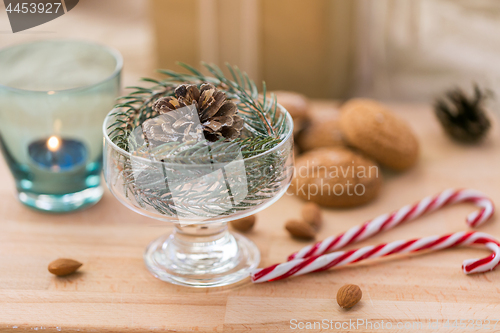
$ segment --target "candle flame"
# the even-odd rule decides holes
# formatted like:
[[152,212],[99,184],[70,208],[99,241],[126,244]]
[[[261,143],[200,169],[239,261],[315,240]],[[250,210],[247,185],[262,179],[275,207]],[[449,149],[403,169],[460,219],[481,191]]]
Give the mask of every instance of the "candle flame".
[[55,136],[51,136],[48,140],[47,143],[48,149],[53,152],[59,149],[60,143],[59,139]]

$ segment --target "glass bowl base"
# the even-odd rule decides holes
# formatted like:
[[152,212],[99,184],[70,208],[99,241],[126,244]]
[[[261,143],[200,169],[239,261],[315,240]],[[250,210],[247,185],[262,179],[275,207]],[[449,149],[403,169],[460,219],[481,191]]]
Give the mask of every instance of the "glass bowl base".
[[103,194],[103,189],[101,185],[96,187],[88,188],[82,191],[62,195],[44,194],[38,194],[26,191],[22,191],[18,192],[18,199],[24,204],[35,209],[48,212],[68,212],[90,206],[98,202],[101,198]]
[[247,278],[260,262],[260,253],[255,244],[242,235],[230,233],[226,230],[222,237],[218,235],[211,240],[205,238],[196,240],[178,232],[158,238],[148,246],[144,255],[144,261],[149,271],[160,280],[179,285],[204,288],[211,287],[219,287],[229,285]]

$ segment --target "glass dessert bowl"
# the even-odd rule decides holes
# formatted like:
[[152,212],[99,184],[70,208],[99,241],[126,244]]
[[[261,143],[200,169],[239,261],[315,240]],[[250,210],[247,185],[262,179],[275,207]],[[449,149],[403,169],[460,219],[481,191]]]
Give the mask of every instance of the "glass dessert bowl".
[[[136,149],[124,150],[109,137],[118,124],[119,108],[110,112],[104,122],[104,176],[109,189],[120,202],[135,212],[160,221],[174,224],[174,231],[153,241],[144,252],[144,261],[149,271],[159,279],[176,284],[194,287],[215,287],[229,285],[245,278],[259,265],[260,255],[255,244],[242,235],[228,231],[228,222],[257,213],[276,201],[286,192],[293,175],[293,120],[284,108],[277,104],[276,113],[281,117],[284,130],[280,133],[279,142],[268,149],[262,146],[262,152],[249,154],[245,150],[245,146],[227,142],[211,143],[202,139],[174,145],[167,144],[146,150]],[[143,123],[130,134],[129,146],[141,146],[144,142]],[[187,107],[179,111],[180,117],[185,117],[191,110]],[[154,125],[162,126],[162,115],[153,119]],[[165,158],[153,158],[160,150]],[[176,154],[164,153],[176,149]]]

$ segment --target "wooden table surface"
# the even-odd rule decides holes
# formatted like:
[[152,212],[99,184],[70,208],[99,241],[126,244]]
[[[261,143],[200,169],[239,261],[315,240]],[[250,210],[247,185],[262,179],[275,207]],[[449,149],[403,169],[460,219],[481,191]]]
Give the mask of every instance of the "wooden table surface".
[[[320,322],[333,326],[323,331],[373,331],[383,321],[384,332],[399,331],[449,331],[462,332],[458,319],[470,325],[470,320],[490,320],[490,332],[500,330],[500,322],[494,330],[493,326],[500,317],[500,270],[466,277],[460,269],[463,259],[483,256],[486,252],[480,249],[460,248],[433,253],[366,262],[352,266],[266,284],[253,285],[248,280],[233,287],[200,290],[176,286],[158,280],[148,273],[142,261],[143,250],[150,241],[171,229],[148,220],[124,207],[106,190],[103,199],[92,208],[71,214],[53,215],[30,210],[16,200],[13,182],[6,165],[2,161],[0,171],[0,331],[42,330],[46,332],[70,331],[117,332],[198,331],[202,332],[243,331],[269,332],[278,331],[299,331],[299,323]],[[400,174],[384,172],[385,182],[380,196],[375,202],[360,208],[341,210],[324,210],[326,222],[317,239],[339,233],[364,221],[450,187],[474,188],[485,192],[498,204],[500,200],[500,137],[496,125],[487,141],[479,146],[463,146],[455,144],[444,136],[429,107],[416,105],[392,105],[410,123],[420,139],[421,155],[419,164],[410,171]],[[257,226],[248,235],[259,247],[262,257],[261,266],[283,261],[288,254],[308,244],[290,238],[283,227],[286,220],[298,216],[302,202],[294,196],[286,195],[273,206],[258,214]],[[466,230],[464,217],[475,208],[467,203],[444,209],[358,244],[363,245]],[[350,311],[341,310],[336,303],[336,291],[345,283],[359,284],[363,292],[363,300]],[[53,277],[47,270],[48,262],[60,257],[74,258],[84,263],[79,273],[63,278]],[[479,229],[500,238],[500,220],[495,218]],[[334,103],[315,103],[315,108],[328,113]],[[361,326],[341,329],[339,325],[350,320]]]

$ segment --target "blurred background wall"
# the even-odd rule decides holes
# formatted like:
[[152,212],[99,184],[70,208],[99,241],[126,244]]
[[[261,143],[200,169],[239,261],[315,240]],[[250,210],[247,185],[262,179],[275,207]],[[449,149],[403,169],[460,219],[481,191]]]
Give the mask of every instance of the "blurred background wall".
[[[223,66],[226,61],[237,65],[258,81],[264,78],[269,88],[301,91],[311,97],[339,97],[349,95],[353,89],[352,74],[356,60],[355,47],[356,40],[355,23],[357,14],[355,1],[343,0],[153,0],[152,5],[159,57],[159,66],[164,67],[172,67],[179,58],[194,64],[203,60]],[[178,29],[175,33],[168,33],[174,26]]]
[[244,0],[151,0],[158,53],[158,64],[162,67],[173,67],[177,59],[197,63],[202,60],[222,65],[227,61],[238,65],[256,79],[264,79],[270,89],[283,89],[300,91],[311,97],[328,98],[345,98],[353,96],[369,96],[382,99],[415,100],[426,101],[455,85],[470,86],[473,81],[492,87],[500,84],[500,2],[495,0]]
[[71,12],[53,21],[23,32],[12,34],[5,11],[0,11],[0,47],[26,41],[51,38],[76,38],[92,40],[112,46],[121,51],[125,58],[124,85],[133,85],[141,76],[153,76],[155,68],[177,68],[175,61],[197,64],[202,60],[223,66],[226,61],[237,65],[257,81],[266,80],[269,89],[282,89],[299,91],[311,97],[343,99],[354,96],[368,96],[383,99],[429,101],[444,90],[457,85],[470,86],[473,81],[486,85],[500,93],[500,1],[496,0],[104,0],[82,0]]
[[354,91],[357,95],[368,95],[385,99],[418,100],[427,101],[444,90],[454,86],[470,87],[473,81],[496,91],[496,100],[500,99],[500,2],[493,0],[384,0],[376,1],[362,0],[357,3],[362,5],[358,13],[359,29],[358,36],[361,60],[358,64],[362,79],[358,83]]

